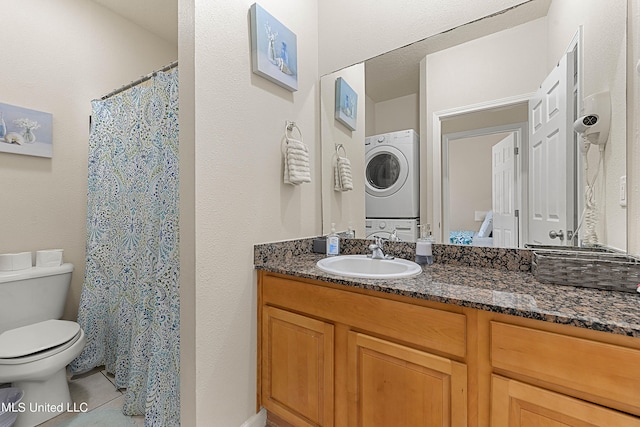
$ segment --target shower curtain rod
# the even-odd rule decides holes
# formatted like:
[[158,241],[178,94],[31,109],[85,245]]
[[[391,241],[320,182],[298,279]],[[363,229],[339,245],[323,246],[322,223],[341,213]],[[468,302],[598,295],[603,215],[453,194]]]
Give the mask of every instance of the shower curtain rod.
[[154,76],[159,72],[164,72],[169,70],[178,66],[178,61],[175,61],[162,68],[144,76],[107,94],[101,97],[100,100],[104,100],[124,91],[128,89],[136,86],[148,80]]

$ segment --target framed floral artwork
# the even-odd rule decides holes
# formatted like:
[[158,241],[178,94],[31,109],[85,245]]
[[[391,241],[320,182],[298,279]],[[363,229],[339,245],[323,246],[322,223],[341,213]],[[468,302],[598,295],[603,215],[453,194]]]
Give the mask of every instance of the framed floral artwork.
[[335,101],[335,119],[349,128],[350,130],[355,131],[357,123],[357,111],[358,95],[346,82],[342,77],[336,78]]
[[259,5],[255,2],[250,9],[252,64],[253,72],[293,92],[298,89],[297,46],[297,39],[296,35]]
[[52,158],[52,114],[25,108],[8,104],[0,103],[0,152],[10,153]]

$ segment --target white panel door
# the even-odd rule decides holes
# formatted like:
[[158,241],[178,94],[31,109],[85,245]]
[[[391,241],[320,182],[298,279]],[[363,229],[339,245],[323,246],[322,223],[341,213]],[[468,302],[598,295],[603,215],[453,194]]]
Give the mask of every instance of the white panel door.
[[492,198],[493,220],[493,245],[496,247],[518,247],[518,225],[515,206],[516,195],[515,174],[516,163],[515,158],[516,138],[516,134],[512,133],[504,139],[492,147]]
[[573,130],[571,121],[572,113],[572,100],[573,60],[567,54],[547,77],[529,103],[529,241],[536,244],[555,245],[563,245],[567,243],[567,230],[573,230],[573,200],[574,194],[573,185],[574,163]]

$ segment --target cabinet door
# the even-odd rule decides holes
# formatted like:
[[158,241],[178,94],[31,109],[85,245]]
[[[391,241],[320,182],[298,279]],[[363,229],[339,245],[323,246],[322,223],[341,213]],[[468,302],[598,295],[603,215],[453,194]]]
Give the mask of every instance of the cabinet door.
[[421,351],[355,332],[349,332],[348,343],[348,365],[349,427],[374,427],[407,426],[417,427],[466,426],[467,420],[467,370],[465,365]]
[[327,323],[265,305],[263,310],[262,333],[262,406],[295,426],[333,426],[333,326]]
[[564,395],[553,392],[523,383],[494,375],[492,379],[491,420],[491,427],[627,427],[640,427],[640,418],[635,417]]

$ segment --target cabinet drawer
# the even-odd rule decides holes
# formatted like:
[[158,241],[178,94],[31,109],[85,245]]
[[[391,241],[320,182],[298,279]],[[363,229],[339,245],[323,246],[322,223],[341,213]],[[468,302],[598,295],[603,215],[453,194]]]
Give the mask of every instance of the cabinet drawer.
[[640,415],[640,395],[638,389],[640,382],[640,350],[544,331],[502,323],[493,321],[491,325],[491,360],[493,367],[504,372],[510,372],[557,385],[562,388],[577,391],[576,395],[610,406]]
[[320,318],[348,325],[354,328],[368,331],[425,348],[464,358],[466,354],[466,319],[465,315],[386,299],[311,284],[266,274],[263,278],[263,303],[293,309]]

